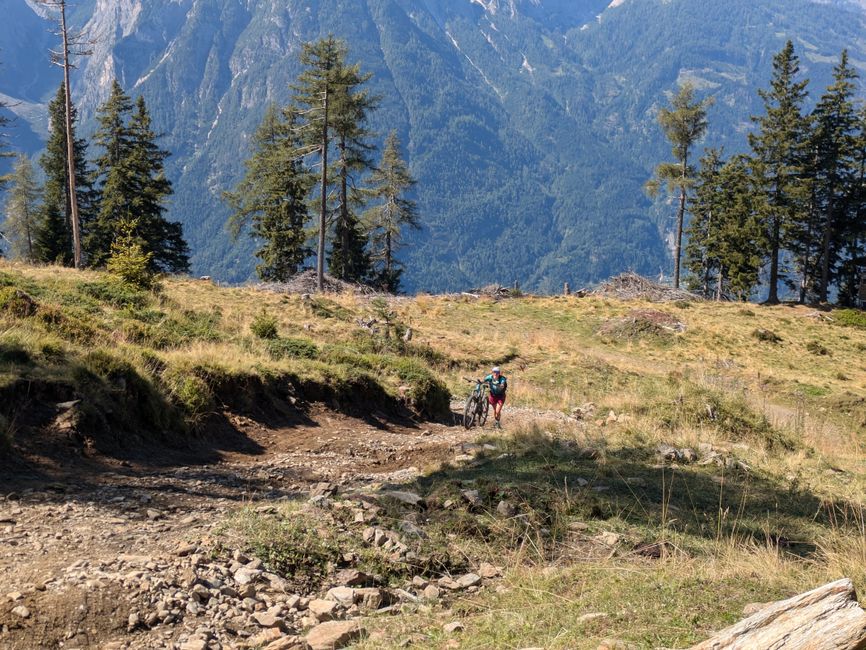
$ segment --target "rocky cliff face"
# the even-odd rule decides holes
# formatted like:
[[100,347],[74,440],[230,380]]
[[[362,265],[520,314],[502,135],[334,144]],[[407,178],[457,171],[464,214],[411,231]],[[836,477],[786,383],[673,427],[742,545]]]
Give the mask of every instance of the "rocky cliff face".
[[[687,79],[717,98],[707,142],[736,151],[744,146],[749,114],[758,110],[755,88],[767,82],[771,58],[788,37],[794,39],[818,95],[841,48],[850,46],[856,66],[866,59],[862,3],[793,0],[782,6],[772,0],[734,0],[714,6],[695,0],[281,0],[89,0],[80,2],[72,18],[97,42],[75,79],[76,96],[85,118],[90,117],[115,76],[130,92],[144,94],[173,157],[169,170],[176,189],[171,216],[184,222],[197,271],[237,282],[251,276],[249,242],[230,243],[223,226],[227,212],[219,197],[240,175],[249,137],[269,101],[287,102],[301,43],[331,32],[348,40],[352,58],[375,74],[371,89],[383,97],[373,125],[382,134],[397,127],[419,180],[418,199],[426,228],[404,250],[409,288],[442,290],[496,281],[551,291],[566,280],[577,286],[628,268],[655,275],[668,266],[669,208],[648,203],[640,189],[654,163],[669,154],[654,120],[657,109],[677,83]],[[32,151],[45,127],[40,107],[56,88],[60,75],[41,55],[51,42],[44,21],[25,0],[11,0],[13,17],[0,25],[0,93],[20,101],[16,144]]]

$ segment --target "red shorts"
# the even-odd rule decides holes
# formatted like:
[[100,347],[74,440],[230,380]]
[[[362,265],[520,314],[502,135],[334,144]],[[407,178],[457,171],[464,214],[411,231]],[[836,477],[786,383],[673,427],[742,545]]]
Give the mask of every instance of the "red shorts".
[[488,398],[489,404],[495,406],[504,404],[505,400],[505,395],[501,395],[497,396],[492,394],[490,394]]

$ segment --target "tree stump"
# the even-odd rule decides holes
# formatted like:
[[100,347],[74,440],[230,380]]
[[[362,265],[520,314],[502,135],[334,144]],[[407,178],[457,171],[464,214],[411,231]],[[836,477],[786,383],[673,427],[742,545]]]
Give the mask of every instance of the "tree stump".
[[866,612],[859,605],[853,584],[849,579],[842,579],[789,599],[769,604],[750,617],[720,632],[710,639],[692,647],[691,650],[756,649],[789,650],[866,650]]

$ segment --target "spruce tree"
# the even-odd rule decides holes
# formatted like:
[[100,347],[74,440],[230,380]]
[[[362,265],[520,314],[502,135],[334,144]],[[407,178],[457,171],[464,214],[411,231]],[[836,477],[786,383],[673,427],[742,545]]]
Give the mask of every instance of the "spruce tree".
[[355,211],[362,208],[366,197],[364,193],[357,190],[355,184],[356,177],[372,168],[370,153],[374,148],[367,141],[372,135],[366,126],[369,112],[378,101],[361,88],[373,75],[360,73],[360,65],[351,66],[341,66],[337,72],[331,108],[337,152],[338,204],[335,217],[334,234],[329,261],[330,273],[340,279],[353,282],[359,282],[365,279],[370,270],[370,258],[366,249],[367,240]]
[[706,295],[714,294],[717,300],[730,296],[742,300],[748,300],[758,283],[764,248],[766,243],[760,216],[765,209],[763,196],[756,186],[761,180],[753,175],[754,165],[745,156],[738,156],[723,164],[718,151],[711,150],[704,156],[690,207],[693,217],[688,229],[689,238],[686,250],[686,266],[695,275],[695,279]]
[[172,192],[172,187],[165,175],[164,160],[170,155],[156,144],[157,134],[152,130],[151,119],[142,96],[133,102],[115,79],[109,98],[98,110],[99,127],[94,137],[96,144],[102,148],[102,153],[96,160],[96,176],[98,180],[99,210],[85,240],[85,245],[91,266],[104,266],[111,254],[111,246],[120,223],[134,223],[135,235],[141,240],[155,272],[186,272],[189,268],[188,249],[179,223],[168,222],[165,217],[165,201]]
[[5,206],[5,219],[3,223],[3,234],[10,243],[12,256],[32,264],[36,259],[36,238],[41,190],[36,180],[34,170],[30,160],[25,155],[18,155],[13,171],[9,176],[9,185]]
[[300,153],[316,153],[319,161],[318,229],[317,258],[317,289],[323,291],[326,236],[328,224],[329,150],[332,144],[332,133],[334,126],[334,113],[332,109],[337,89],[342,82],[339,75],[345,68],[347,48],[344,42],[331,35],[316,42],[304,44],[299,59],[304,68],[293,88],[293,102],[302,109],[305,119],[303,125],[303,147],[299,149]]
[[128,123],[132,109],[132,101],[115,78],[108,99],[99,108],[97,113],[98,127],[94,135],[94,143],[103,150],[95,160],[99,210],[84,239],[84,248],[91,266],[103,267],[111,253],[111,248],[118,226],[123,220],[130,221],[137,217],[132,206],[137,190],[132,162],[133,139]]
[[701,160],[689,208],[692,217],[686,231],[686,240],[684,266],[690,274],[689,287],[707,297],[714,293],[713,286],[720,288],[718,281],[718,260],[710,244],[715,236],[715,229],[718,225],[719,215],[722,209],[721,202],[720,172],[724,163],[721,151],[717,149],[707,149]]
[[819,302],[827,302],[831,283],[835,278],[844,246],[844,232],[848,218],[850,188],[854,171],[855,137],[857,122],[856,109],[853,102],[857,73],[850,65],[847,51],[843,51],[838,65],[834,67],[833,82],[822,96],[814,110],[816,163],[815,176],[817,202],[822,221],[820,239],[820,263],[817,278],[817,293]]
[[647,182],[646,188],[650,196],[656,196],[664,184],[671,193],[678,192],[679,200],[676,221],[673,286],[679,289],[683,228],[688,193],[694,182],[694,171],[688,162],[692,148],[707,130],[707,108],[712,102],[711,98],[698,101],[695,97],[695,92],[692,84],[686,83],[672,99],[670,108],[662,108],[659,112],[658,120],[672,148],[672,152],[676,162],[659,163],[655,171],[654,177]]
[[767,302],[774,305],[779,302],[778,294],[780,254],[784,247],[786,231],[803,222],[808,209],[808,194],[803,191],[802,175],[804,158],[807,152],[809,131],[808,120],[802,113],[803,103],[807,96],[807,80],[798,81],[799,60],[795,53],[793,44],[789,39],[784,48],[773,58],[773,73],[769,90],[759,90],[759,94],[764,103],[764,115],[751,117],[758,129],[749,135],[749,141],[757,168],[764,171],[756,180],[760,183],[757,189],[767,196],[766,213],[760,216],[767,234],[769,267],[769,290]]
[[847,206],[845,213],[846,218],[842,227],[844,246],[843,261],[839,270],[839,301],[843,304],[849,306],[857,304],[860,284],[866,277],[862,274],[866,266],[866,251],[863,244],[866,239],[866,105],[861,105],[857,117],[857,126],[855,134],[850,179],[845,199]]
[[252,139],[252,155],[245,163],[245,174],[233,192],[223,193],[232,211],[228,227],[235,238],[247,227],[250,234],[260,245],[255,255],[262,261],[255,267],[260,278],[269,281],[284,282],[297,272],[311,251],[306,244],[307,237],[304,227],[308,217],[305,200],[314,179],[304,171],[296,153],[298,145],[297,127],[298,121],[293,109],[287,108],[281,113],[273,103],[267,109],[263,120]]
[[400,144],[396,131],[392,131],[387,138],[379,166],[370,176],[371,195],[378,201],[365,215],[372,247],[371,256],[374,265],[373,274],[373,283],[381,289],[394,293],[398,291],[402,270],[394,255],[399,245],[405,227],[419,229],[420,225],[415,202],[404,196],[416,183],[400,154]]
[[[69,266],[73,263],[72,208],[69,193],[65,107],[65,89],[62,83],[55,96],[48,104],[49,134],[45,150],[39,160],[44,175],[43,198],[39,223],[35,238],[35,260],[44,263],[58,263]],[[75,183],[82,233],[92,226],[95,208],[95,199],[87,159],[87,145],[84,139],[74,137],[74,156],[77,179]],[[73,106],[72,121],[74,136],[77,123],[77,113]]]
[[171,184],[165,174],[164,161],[170,154],[155,144],[158,136],[152,129],[152,122],[143,96],[138,96],[129,126],[131,144],[130,163],[135,194],[131,202],[139,234],[144,240],[145,250],[152,255],[151,265],[157,272],[180,273],[189,271],[189,252],[180,223],[167,221],[165,202],[173,192]]
[[[0,99],[0,159],[5,158],[9,158],[13,156],[12,152],[8,150],[8,146],[6,130],[9,124],[9,119],[4,113],[7,107],[5,103]],[[9,177],[0,175],[0,191],[2,191]]]

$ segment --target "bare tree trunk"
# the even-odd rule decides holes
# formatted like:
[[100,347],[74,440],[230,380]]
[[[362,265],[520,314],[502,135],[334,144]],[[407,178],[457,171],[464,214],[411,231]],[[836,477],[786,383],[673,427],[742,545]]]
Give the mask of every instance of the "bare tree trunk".
[[677,227],[675,247],[675,263],[673,285],[676,290],[680,285],[680,275],[681,253],[686,197],[686,189],[684,185],[681,190],[677,219]]
[[322,151],[321,155],[322,161],[321,186],[321,208],[319,224],[319,232],[317,258],[317,291],[321,294],[324,290],[324,266],[326,231],[327,195],[328,152],[329,102],[329,89],[326,84],[324,99],[324,109],[322,133]]
[[755,648],[773,648],[777,650],[861,650],[866,648],[866,612],[860,607],[852,582],[848,579],[842,579],[789,599],[769,604],[752,616],[720,632],[709,640],[694,646],[690,650],[727,650]]
[[830,271],[830,251],[834,219],[833,214],[835,207],[835,183],[831,182],[828,195],[827,213],[825,219],[824,228],[822,236],[821,280],[819,290],[819,302],[826,303],[828,299],[829,273]]
[[82,264],[81,255],[80,225],[76,186],[76,175],[74,155],[74,138],[72,118],[72,103],[71,99],[69,50],[68,35],[65,12],[66,6],[65,0],[59,0],[58,5],[60,9],[61,23],[61,33],[63,41],[63,61],[62,65],[64,73],[65,95],[65,118],[67,149],[67,166],[70,216],[73,239],[73,257],[75,269],[80,269]]
[[769,286],[769,294],[766,302],[769,304],[779,304],[778,292],[779,270],[780,239],[781,235],[781,221],[778,214],[774,214],[772,219],[770,273]]
[[349,248],[349,236],[348,225],[349,221],[348,206],[347,168],[346,149],[346,140],[345,135],[342,135],[340,140],[341,176],[340,180],[341,184],[341,210],[340,215],[342,228],[341,233],[341,240],[342,250],[344,258],[343,263],[343,280],[354,276],[354,269],[348,268],[347,263],[348,263],[347,252]]

